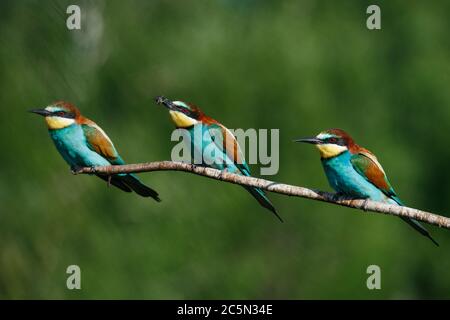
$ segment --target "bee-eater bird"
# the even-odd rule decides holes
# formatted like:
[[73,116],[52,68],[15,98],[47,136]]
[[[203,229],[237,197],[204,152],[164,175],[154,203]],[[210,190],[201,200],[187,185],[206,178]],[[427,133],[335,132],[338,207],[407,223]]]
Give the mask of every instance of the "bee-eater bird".
[[[156,98],[156,103],[164,106],[168,108],[172,120],[178,129],[185,129],[189,135],[185,141],[190,141],[190,145],[191,157],[194,161],[195,154],[201,154],[200,158],[202,165],[229,172],[246,176],[251,176],[250,170],[244,158],[239,145],[234,135],[223,125],[216,120],[206,115],[196,106],[180,101],[172,101],[162,96]],[[280,221],[283,221],[270,201],[262,189],[245,186],[243,187],[264,207],[276,215]],[[195,132],[200,132],[202,135],[200,144],[195,137]],[[215,152],[205,153],[205,148],[211,148],[212,145]]]
[[[46,122],[50,136],[59,152],[64,159],[70,166],[73,172],[82,167],[89,167],[115,165],[123,165],[125,163],[118,153],[111,140],[106,134],[97,124],[81,115],[80,111],[73,105],[67,102],[60,101],[50,105],[43,109],[29,110],[31,112],[45,117]],[[101,174],[95,174],[100,178],[120,189],[126,192],[135,192],[143,197],[151,197],[157,201],[160,201],[157,192],[143,184],[134,174],[118,174],[109,177]]]
[[[339,194],[355,198],[365,199],[403,206],[402,202],[397,195],[390,183],[382,167],[373,153],[355,143],[351,136],[341,129],[331,129],[322,132],[314,137],[298,139],[294,141],[314,144],[318,149],[321,156],[321,161],[330,186]],[[429,233],[418,221],[404,217],[400,217],[412,227],[426,237],[438,246],[438,243],[433,239]]]

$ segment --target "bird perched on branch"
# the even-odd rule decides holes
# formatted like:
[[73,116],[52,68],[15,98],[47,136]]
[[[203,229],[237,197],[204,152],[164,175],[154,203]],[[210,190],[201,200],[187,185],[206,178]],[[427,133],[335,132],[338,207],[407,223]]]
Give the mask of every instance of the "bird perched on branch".
[[[318,149],[321,156],[321,161],[330,186],[339,194],[351,197],[365,199],[403,206],[403,204],[392,187],[382,167],[373,153],[355,143],[351,136],[341,129],[331,129],[322,132],[314,137],[298,139],[294,141],[314,144]],[[412,227],[426,237],[438,246],[438,243],[433,239],[429,233],[418,221],[404,217],[400,217]]]
[[[44,117],[51,137],[58,151],[74,172],[81,167],[110,166],[108,165],[121,165],[125,164],[115,148],[111,140],[101,128],[94,122],[82,116],[79,110],[73,105],[67,102],[59,101],[41,109],[30,110],[30,112],[40,115]],[[133,174],[119,174],[110,176],[95,174],[100,178],[120,189],[126,192],[135,192],[143,197],[151,197],[157,201],[161,201],[156,191],[146,186]]]
[[[187,134],[185,141],[188,141],[191,152],[191,157],[195,164],[211,167],[216,169],[247,176],[251,176],[250,170],[243,156],[239,145],[234,135],[223,125],[216,120],[206,115],[196,106],[180,101],[171,101],[164,97],[157,97],[155,102],[168,108],[172,120],[177,128],[186,129]],[[280,221],[283,221],[270,201],[262,189],[245,186],[243,187],[264,207],[276,215]],[[196,132],[200,133],[200,140],[196,136]],[[196,163],[197,158],[200,162]]]

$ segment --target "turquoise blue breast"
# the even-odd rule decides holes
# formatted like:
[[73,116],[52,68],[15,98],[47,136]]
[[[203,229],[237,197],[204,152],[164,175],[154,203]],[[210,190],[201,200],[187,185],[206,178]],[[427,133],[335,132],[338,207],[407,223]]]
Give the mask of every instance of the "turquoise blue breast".
[[53,130],[49,130],[50,135],[57,149],[64,159],[71,167],[92,166],[109,165],[109,162],[104,158],[89,148],[81,126],[74,124],[63,129]]
[[[191,157],[194,164],[202,164],[220,170],[226,169],[230,172],[235,173],[240,172],[239,168],[234,163],[227,155],[221,147],[222,143],[216,143],[215,139],[221,139],[224,137],[216,137],[210,133],[210,129],[208,125],[201,124],[197,124],[187,130],[188,134],[184,136],[191,148]],[[220,130],[216,129],[212,131],[220,133]]]
[[329,183],[335,191],[356,198],[369,198],[376,201],[385,201],[392,202],[392,200],[386,197],[384,193],[368,181],[355,170],[351,162],[351,155],[349,151],[347,151],[335,157],[321,160]]

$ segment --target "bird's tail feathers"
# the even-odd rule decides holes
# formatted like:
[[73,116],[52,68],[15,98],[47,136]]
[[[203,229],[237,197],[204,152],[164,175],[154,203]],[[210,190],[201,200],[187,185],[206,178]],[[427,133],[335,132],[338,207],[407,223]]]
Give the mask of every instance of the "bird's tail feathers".
[[122,182],[120,178],[116,176],[112,176],[109,178],[108,176],[97,174],[98,177],[116,187],[120,189],[125,192],[132,192],[132,189],[123,182]]
[[437,246],[439,246],[438,242],[434,240],[426,228],[424,227],[417,221],[416,220],[405,217],[401,217],[402,219],[417,231],[421,233],[424,236],[428,238]]
[[283,220],[278,214],[275,208],[271,202],[267,197],[263,190],[253,187],[244,186],[245,189],[252,194],[252,195],[260,204],[261,205],[272,212],[281,222],[285,222]]
[[124,183],[135,192],[141,196],[144,197],[151,197],[157,201],[160,202],[161,200],[157,192],[151,188],[142,183],[135,175],[129,174],[125,174],[127,175],[120,176],[120,180]]

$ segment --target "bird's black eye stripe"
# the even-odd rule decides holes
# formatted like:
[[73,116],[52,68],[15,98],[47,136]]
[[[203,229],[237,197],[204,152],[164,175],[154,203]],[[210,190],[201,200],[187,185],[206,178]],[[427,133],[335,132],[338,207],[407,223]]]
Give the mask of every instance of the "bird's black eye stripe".
[[194,111],[183,108],[180,108],[180,111],[190,117],[196,119],[198,117],[198,113]]
[[73,119],[75,118],[75,114],[71,112],[61,111],[57,111],[52,114],[58,117],[68,118]]
[[344,139],[335,137],[331,137],[327,139],[326,138],[326,143],[334,144],[344,146],[345,144],[345,143]]
[[337,144],[338,140],[338,139],[334,137],[331,137],[327,139],[327,143],[336,144]]
[[190,111],[187,109],[180,107],[177,106],[175,110],[187,115],[189,115]]

